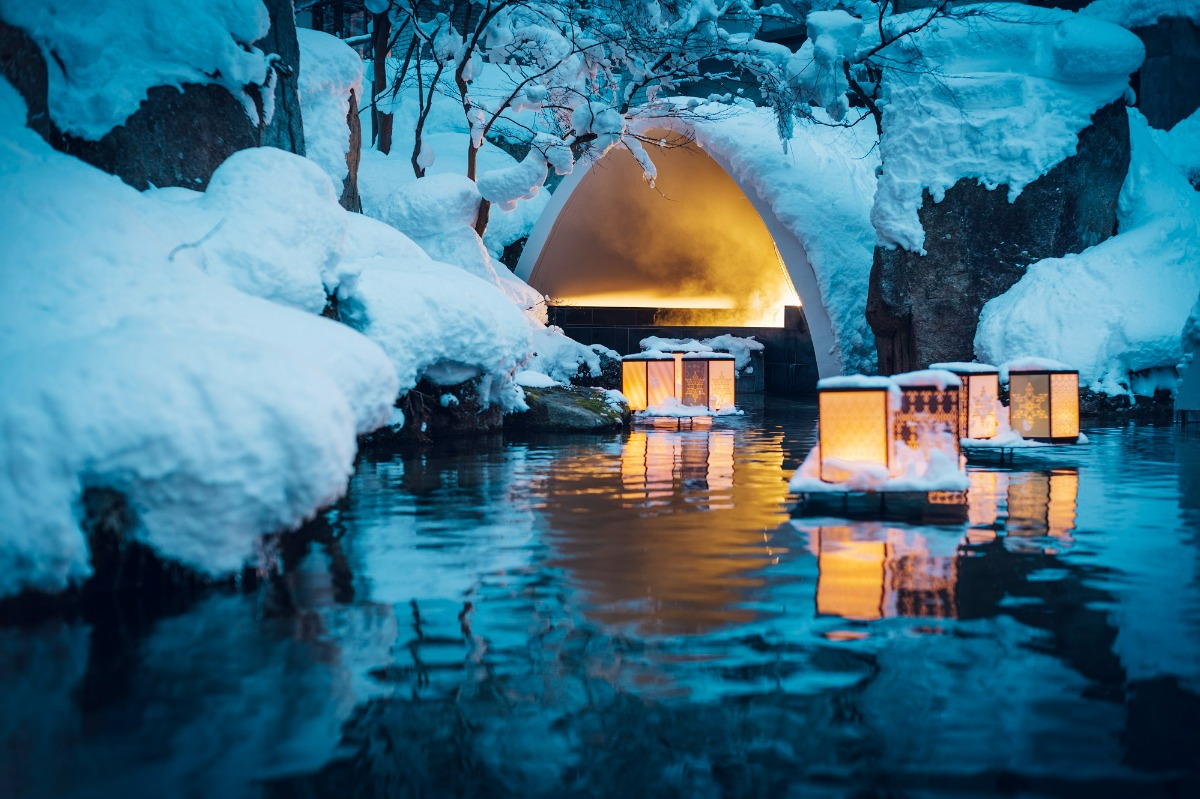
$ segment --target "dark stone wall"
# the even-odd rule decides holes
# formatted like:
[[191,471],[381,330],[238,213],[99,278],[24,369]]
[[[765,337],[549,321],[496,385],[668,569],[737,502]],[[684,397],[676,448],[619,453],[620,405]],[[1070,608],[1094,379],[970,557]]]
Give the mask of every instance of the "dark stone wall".
[[270,30],[265,38],[255,43],[263,52],[277,54],[276,70],[277,78],[274,93],[274,113],[270,123],[263,128],[259,140],[260,146],[271,146],[301,155],[306,155],[301,112],[297,85],[300,57],[292,0],[262,0],[268,9],[270,20]]
[[1009,204],[1006,185],[990,191],[972,179],[964,179],[948,190],[942,202],[935,204],[927,193],[918,215],[926,234],[924,256],[901,249],[876,248],[869,286],[867,317],[877,339],[880,374],[892,374],[925,367],[932,362],[974,360],[973,342],[981,309],[986,302],[1010,289],[1034,261],[1082,251],[1110,237],[1115,232],[1117,199],[1128,168],[1130,153],[1128,119],[1123,102],[1118,101],[1097,111],[1090,126],[1080,133],[1077,153],[1025,188],[1015,202]]
[[1133,29],[1146,45],[1146,57],[1141,68],[1131,81],[1137,96],[1137,106],[1146,117],[1151,126],[1162,129],[1169,129],[1200,107],[1200,27],[1190,20],[1175,18],[1167,18],[1159,21],[1156,25]]
[[46,139],[50,138],[51,127],[47,107],[48,78],[46,66],[38,47],[24,31],[0,20],[0,72],[24,98],[27,105],[27,125]]

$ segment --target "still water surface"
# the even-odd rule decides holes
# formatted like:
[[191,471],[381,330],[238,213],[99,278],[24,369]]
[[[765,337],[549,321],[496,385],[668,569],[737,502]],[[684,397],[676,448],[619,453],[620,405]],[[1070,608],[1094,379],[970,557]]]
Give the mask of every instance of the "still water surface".
[[118,605],[0,630],[0,796],[848,796],[1200,796],[1200,431],[1146,425],[1088,429],[1091,445],[1018,454],[1015,464],[973,463],[969,522],[943,527],[791,517],[786,481],[815,439],[815,406],[770,397],[706,430],[639,429],[623,436],[456,443],[431,452],[362,457],[346,501],[282,550],[282,585],[255,593],[211,592],[158,607]]

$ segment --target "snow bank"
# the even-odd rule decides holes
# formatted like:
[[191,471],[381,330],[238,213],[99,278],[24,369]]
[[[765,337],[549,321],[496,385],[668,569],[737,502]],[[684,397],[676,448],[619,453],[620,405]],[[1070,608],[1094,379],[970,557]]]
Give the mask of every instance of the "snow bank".
[[349,150],[350,128],[347,120],[350,92],[354,91],[356,97],[362,98],[363,63],[356,51],[336,36],[299,27],[297,33],[300,51],[298,90],[302,113],[306,155],[321,166],[339,188],[348,174],[347,155]]
[[[58,128],[85,139],[99,139],[135,112],[151,87],[217,83],[239,99],[251,120],[260,117],[246,86],[263,86],[262,97],[272,103],[274,74],[268,56],[252,44],[267,35],[269,24],[268,12],[259,0],[223,0],[217,3],[167,2],[153,0],[0,0],[0,18],[28,32],[43,52],[48,71],[50,115]],[[264,109],[267,122],[273,109],[269,106]]]
[[1169,132],[1151,128],[1150,132],[1156,144],[1173,164],[1185,174],[1193,186],[1200,186],[1200,108],[1191,115],[1177,123]]
[[939,450],[933,450],[927,455],[907,447],[895,447],[892,453],[898,464],[896,476],[891,475],[886,467],[829,458],[827,465],[844,474],[846,479],[838,482],[825,482],[820,478],[821,465],[820,448],[817,444],[810,452],[789,481],[789,490],[793,493],[840,493],[862,491],[899,492],[963,491],[969,487],[969,479],[957,459]]
[[[843,128],[811,123],[799,125],[785,152],[777,135],[775,121],[769,109],[697,105],[693,110],[698,115],[712,114],[712,118],[695,124],[686,131],[735,178],[743,189],[760,199],[802,247],[813,272],[821,304],[831,320],[835,351],[845,371],[871,371],[875,366],[874,337],[864,315],[875,237],[870,218],[878,161],[875,132],[869,124]],[[649,127],[663,127],[662,119],[647,123]]]
[[1082,253],[1036,262],[1016,285],[984,306],[975,340],[976,355],[983,361],[1001,362],[1035,352],[1078,367],[1081,384],[1111,394],[1128,393],[1130,372],[1177,365],[1183,357],[1181,333],[1200,289],[1200,196],[1159,150],[1142,115],[1130,109],[1132,155],[1129,173],[1119,195],[1117,235]]
[[134,536],[162,555],[211,574],[237,569],[253,555],[260,534],[294,527],[342,494],[353,467],[356,437],[387,420],[397,391],[396,373],[380,348],[344,325],[248,296],[204,271],[227,272],[230,265],[216,266],[230,249],[200,246],[177,224],[193,193],[140,194],[118,179],[54,151],[24,126],[26,106],[9,84],[0,80],[0,195],[6,199],[0,230],[7,251],[0,272],[0,356],[6,376],[0,419],[7,438],[0,452],[0,597],[31,588],[54,591],[86,577],[91,569],[80,521],[82,492],[89,488],[110,488],[125,495],[138,521]]
[[1200,23],[1200,5],[1194,0],[1095,0],[1082,10],[1082,13],[1128,28],[1149,26],[1155,24],[1159,19],[1173,17],[1187,19]]
[[[1126,94],[1128,76],[1140,66],[1145,51],[1138,37],[1116,25],[1065,11],[1012,4],[988,4],[971,8],[981,16],[939,18],[925,29],[888,47],[884,55],[906,62],[915,59],[915,68],[890,70],[886,79],[881,148],[883,166],[871,216],[881,245],[924,253],[924,232],[917,217],[926,190],[937,203],[957,181],[970,177],[989,188],[1006,185],[1010,202],[1029,184],[1076,151],[1077,137],[1097,110]],[[923,19],[927,10],[888,18],[893,29]]]

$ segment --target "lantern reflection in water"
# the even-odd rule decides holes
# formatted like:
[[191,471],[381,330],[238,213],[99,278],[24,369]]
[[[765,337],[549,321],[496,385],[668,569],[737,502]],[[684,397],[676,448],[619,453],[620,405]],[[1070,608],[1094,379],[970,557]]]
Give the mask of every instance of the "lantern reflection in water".
[[957,538],[933,539],[912,531],[869,523],[857,523],[852,525],[822,526],[810,530],[810,547],[817,554],[819,571],[816,597],[817,613],[856,620],[871,620],[889,617],[953,618],[957,615],[955,592],[957,577]]
[[625,501],[633,500],[634,506],[650,506],[669,503],[677,494],[679,486],[707,488],[711,492],[703,506],[709,509],[724,509],[732,507],[731,491],[734,479],[734,432],[725,430],[691,431],[634,430],[623,448],[621,460],[621,473]]
[[1011,475],[1007,490],[1008,521],[1007,528],[1009,535],[1024,537],[1043,536],[1047,535],[1066,539],[1075,528],[1078,488],[1078,471],[1072,467],[1043,472],[1015,473]]
[[1059,443],[1073,443],[1079,438],[1079,408],[1078,371],[1065,369],[1049,369],[1027,370],[1009,369],[1010,427],[1024,438]]

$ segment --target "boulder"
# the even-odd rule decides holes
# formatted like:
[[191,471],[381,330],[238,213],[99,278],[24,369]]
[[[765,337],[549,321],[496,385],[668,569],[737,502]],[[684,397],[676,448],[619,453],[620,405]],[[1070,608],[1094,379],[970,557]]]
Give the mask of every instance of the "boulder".
[[1137,105],[1152,127],[1168,130],[1200,108],[1200,36],[1200,26],[1188,18],[1162,18],[1153,26],[1133,28],[1133,32],[1141,38],[1146,48],[1146,56],[1141,68],[1130,81],[1137,96]]
[[294,77],[299,55],[291,0],[265,0],[272,23],[267,36],[256,45],[276,55],[275,111],[270,123],[262,126],[248,115],[239,100],[217,84],[192,84],[151,87],[136,113],[98,140],[83,139],[57,130],[46,114],[46,65],[40,49],[21,31],[0,22],[0,73],[18,88],[29,106],[29,124],[56,148],[120,178],[136,188],[180,186],[203,191],[215,169],[235,151],[264,144],[304,154],[299,100]]
[[619,357],[614,357],[607,348],[592,345],[592,349],[596,352],[599,357],[601,371],[599,375],[593,375],[589,367],[585,364],[581,364],[575,375],[570,378],[571,385],[578,386],[620,390],[622,386],[622,363]]
[[866,315],[876,337],[880,374],[892,374],[925,367],[932,362],[973,360],[975,332],[982,306],[1014,285],[1032,262],[1082,251],[1112,236],[1116,230],[1117,199],[1131,159],[1128,120],[1123,101],[1117,101],[1097,111],[1088,127],[1079,134],[1077,152],[1024,189],[1012,204],[1005,185],[990,191],[973,179],[962,179],[936,204],[927,192],[918,215],[926,233],[926,256],[901,249],[876,248],[870,279]]
[[506,430],[524,432],[599,433],[610,433],[622,430],[629,420],[628,407],[618,409],[608,404],[604,391],[599,389],[572,387],[549,387],[545,388],[525,388],[526,401],[530,410],[506,416]]

